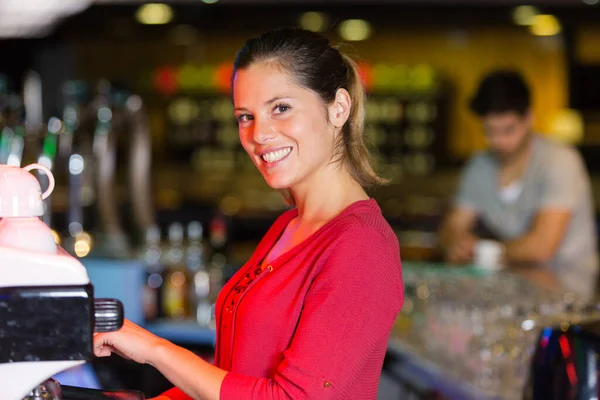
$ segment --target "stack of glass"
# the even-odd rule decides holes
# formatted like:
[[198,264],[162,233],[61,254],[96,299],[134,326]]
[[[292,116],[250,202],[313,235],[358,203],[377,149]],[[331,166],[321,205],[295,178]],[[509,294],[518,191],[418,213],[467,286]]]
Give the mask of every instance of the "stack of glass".
[[448,377],[469,385],[480,393],[507,400],[520,398],[528,373],[530,359],[542,329],[549,325],[562,327],[566,330],[569,325],[600,317],[595,308],[586,306],[572,294],[553,291],[509,273],[486,274],[474,269],[441,268],[436,266],[417,265],[404,268],[405,294],[405,304],[394,329],[393,337],[397,343],[426,361],[432,363]]

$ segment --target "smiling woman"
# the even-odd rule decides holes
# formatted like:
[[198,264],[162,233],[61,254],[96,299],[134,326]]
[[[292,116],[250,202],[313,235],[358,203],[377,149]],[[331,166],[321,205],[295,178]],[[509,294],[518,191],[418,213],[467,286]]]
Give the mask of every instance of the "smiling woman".
[[290,76],[273,63],[263,60],[237,72],[234,81],[234,103],[239,125],[241,143],[256,165],[269,185],[274,188],[297,190],[298,186],[309,187],[333,173],[337,173],[337,167],[331,160],[334,153],[336,137],[347,116],[350,103],[348,92],[341,89],[338,98],[330,107],[338,109],[328,118],[329,111],[324,113],[324,104],[316,93],[295,83]]
[[238,54],[232,79],[235,114],[238,120],[241,143],[269,185],[275,189],[290,191],[295,208],[281,215],[267,233],[250,259],[224,286],[216,304],[217,342],[214,366],[210,365],[185,350],[152,335],[127,321],[122,331],[96,337],[96,354],[107,355],[114,351],[137,361],[152,364],[176,386],[159,399],[262,399],[315,399],[374,400],[391,329],[403,303],[403,287],[398,240],[375,201],[366,194],[364,187],[382,182],[371,166],[363,135],[364,96],[354,63],[316,33],[298,29],[283,29],[269,32],[258,38],[249,40]]
[[[243,143],[250,128],[260,141],[268,132],[256,132],[256,122],[250,123],[256,116],[244,111],[246,104],[239,104],[239,100],[248,98],[246,92],[260,90],[263,97],[260,112],[268,108],[273,122],[294,118],[293,126],[299,131],[316,136],[325,146],[320,152],[332,154],[345,164],[354,179],[365,188],[382,182],[371,166],[371,158],[364,139],[364,92],[354,61],[337,49],[333,48],[326,39],[315,33],[298,29],[290,29],[285,31],[275,31],[258,39],[250,40],[238,55],[233,76],[234,98]],[[295,110],[294,101],[298,101],[308,109]],[[296,34],[295,40],[285,41],[284,34]],[[334,138],[332,150],[331,132],[340,133]],[[300,127],[297,122],[303,122],[306,126]],[[297,121],[299,115],[305,120]],[[292,118],[284,115],[291,112]],[[271,88],[274,93],[266,93]]]

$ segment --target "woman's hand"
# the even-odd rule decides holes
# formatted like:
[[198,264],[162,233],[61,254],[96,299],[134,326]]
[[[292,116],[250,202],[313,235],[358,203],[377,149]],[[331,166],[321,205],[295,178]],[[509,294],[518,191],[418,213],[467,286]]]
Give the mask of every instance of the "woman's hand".
[[[165,344],[166,340],[159,337],[151,333],[126,319],[121,329],[115,332],[97,333],[94,336],[94,352],[97,357],[105,357],[109,356],[113,353],[117,354],[124,358],[133,360],[141,364],[150,364],[154,353],[159,346]],[[157,400],[163,400],[160,396]]]

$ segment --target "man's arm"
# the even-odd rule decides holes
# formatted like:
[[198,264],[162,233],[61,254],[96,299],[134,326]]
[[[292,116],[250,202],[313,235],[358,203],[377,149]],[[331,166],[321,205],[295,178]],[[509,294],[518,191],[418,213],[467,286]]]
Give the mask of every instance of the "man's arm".
[[551,260],[560,248],[561,243],[568,229],[574,210],[581,204],[580,200],[582,195],[589,192],[589,179],[582,159],[575,150],[562,150],[541,166],[544,173],[539,183],[543,186],[542,196],[539,200],[538,211],[534,218],[532,226],[528,233],[517,239],[506,243],[506,257],[508,263],[542,264]]
[[485,182],[485,176],[482,176],[481,158],[476,156],[471,159],[462,172],[459,183],[457,192],[452,209],[447,215],[438,233],[438,242],[444,254],[446,261],[453,263],[466,263],[471,261],[473,249],[477,239],[471,232],[475,223],[478,213],[478,209],[482,205],[481,194],[481,184],[482,178]]
[[562,240],[567,230],[571,216],[571,212],[567,209],[561,208],[547,208],[539,211],[535,218],[532,228],[527,234],[515,240],[505,243],[506,247],[506,252],[505,256],[508,264],[515,263],[527,263],[542,264],[551,260],[558,250]]
[[469,262],[472,258],[472,252],[477,239],[471,232],[477,216],[477,212],[474,209],[462,207],[456,207],[447,215],[438,235],[440,244],[444,253],[446,261],[453,263],[464,263]]

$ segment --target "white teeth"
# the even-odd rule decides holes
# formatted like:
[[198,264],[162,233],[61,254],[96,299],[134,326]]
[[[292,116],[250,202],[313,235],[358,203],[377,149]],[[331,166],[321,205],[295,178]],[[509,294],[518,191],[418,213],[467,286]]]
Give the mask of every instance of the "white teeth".
[[286,148],[267,153],[266,153],[261,156],[263,160],[269,163],[272,163],[280,160],[286,156],[291,152],[291,148],[287,147],[289,148]]

